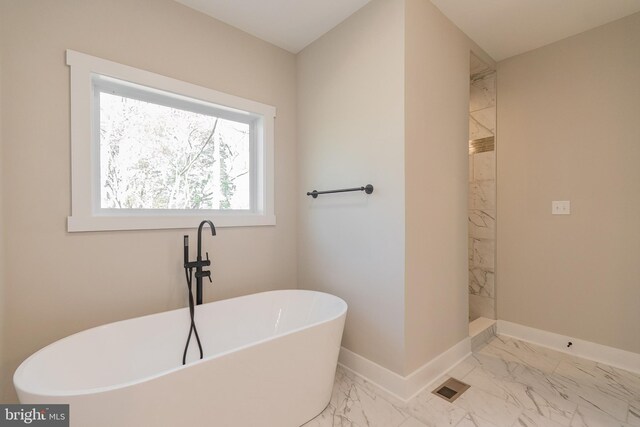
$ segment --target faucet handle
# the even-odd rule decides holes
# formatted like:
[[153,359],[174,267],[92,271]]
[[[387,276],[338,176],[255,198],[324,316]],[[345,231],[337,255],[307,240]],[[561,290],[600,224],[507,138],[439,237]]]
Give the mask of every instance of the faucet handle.
[[203,271],[200,273],[201,277],[207,277],[209,279],[210,283],[212,283],[211,272],[207,270]]
[[206,252],[206,260],[203,260],[202,263],[203,266],[209,266],[211,265],[211,261],[210,261],[208,252]]
[[[209,266],[210,264],[211,266],[211,261],[210,261],[208,252],[206,252],[206,258]],[[211,274],[210,274],[206,277],[208,277],[210,282],[212,283]]]
[[212,282],[211,276],[211,272],[207,270],[204,270],[202,271],[194,273],[196,278],[201,278],[206,277]]

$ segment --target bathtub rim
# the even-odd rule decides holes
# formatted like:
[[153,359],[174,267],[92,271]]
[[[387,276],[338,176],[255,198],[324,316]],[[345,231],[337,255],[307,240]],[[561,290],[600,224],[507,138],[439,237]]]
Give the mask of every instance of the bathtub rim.
[[20,386],[16,380],[26,368],[31,360],[50,347],[68,340],[77,335],[109,326],[132,320],[145,318],[161,314],[179,311],[188,311],[188,307],[148,314],[112,322],[82,330],[55,341],[43,347],[25,359],[18,367],[12,377],[14,388],[18,391],[28,394],[52,397],[72,397],[103,393],[144,383],[199,364],[268,342],[300,332],[325,323],[330,323],[346,315],[349,305],[341,298],[335,295],[319,291],[300,289],[279,289],[248,294],[209,302],[203,305],[213,304],[218,302],[235,300],[254,295],[297,292],[327,295],[336,299],[343,307],[337,315],[296,328],[284,333],[272,336],[219,353],[214,356],[208,356],[189,363],[185,365],[181,365],[137,380],[123,382],[115,385],[89,388],[78,390],[28,390]]

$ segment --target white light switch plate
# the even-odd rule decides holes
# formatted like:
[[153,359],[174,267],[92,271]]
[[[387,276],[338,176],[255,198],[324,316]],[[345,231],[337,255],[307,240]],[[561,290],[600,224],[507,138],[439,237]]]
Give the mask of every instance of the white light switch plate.
[[552,214],[557,215],[569,215],[570,213],[570,201],[552,201]]

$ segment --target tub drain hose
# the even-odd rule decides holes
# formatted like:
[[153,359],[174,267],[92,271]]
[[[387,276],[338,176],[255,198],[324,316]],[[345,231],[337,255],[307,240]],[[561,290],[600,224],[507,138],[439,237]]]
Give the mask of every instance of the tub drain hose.
[[197,330],[194,319],[195,309],[194,299],[192,289],[193,269],[185,267],[185,272],[186,278],[189,294],[189,304],[190,318],[191,320],[189,333],[184,350],[182,364],[185,365],[186,363],[186,358],[189,345],[192,334],[194,334],[199,348],[200,358],[201,360],[203,357],[203,351],[200,339]]

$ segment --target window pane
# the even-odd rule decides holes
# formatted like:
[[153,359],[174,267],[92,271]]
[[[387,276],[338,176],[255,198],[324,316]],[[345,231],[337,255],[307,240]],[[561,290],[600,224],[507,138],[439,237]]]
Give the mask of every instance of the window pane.
[[250,125],[203,114],[164,106],[108,93],[100,92],[100,162],[101,208],[131,209],[250,209]]

